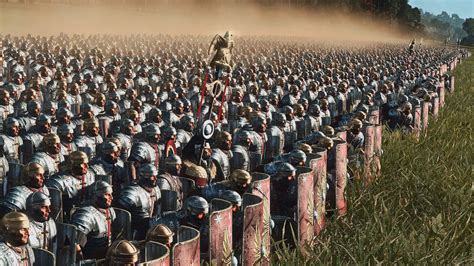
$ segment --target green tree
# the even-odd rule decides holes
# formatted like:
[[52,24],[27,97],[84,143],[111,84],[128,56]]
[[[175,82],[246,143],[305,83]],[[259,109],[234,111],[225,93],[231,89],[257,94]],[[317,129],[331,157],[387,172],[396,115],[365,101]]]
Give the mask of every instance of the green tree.
[[474,36],[474,18],[467,18],[463,24],[463,30],[470,36]]

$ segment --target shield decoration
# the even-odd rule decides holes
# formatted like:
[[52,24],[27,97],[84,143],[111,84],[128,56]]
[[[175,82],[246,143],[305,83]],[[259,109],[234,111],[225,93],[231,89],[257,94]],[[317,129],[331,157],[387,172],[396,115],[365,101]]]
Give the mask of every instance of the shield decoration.
[[63,220],[63,208],[62,195],[61,191],[55,188],[48,187],[50,197],[51,205],[51,217],[57,222],[62,222]]
[[242,265],[256,265],[263,261],[262,251],[265,247],[262,237],[262,231],[264,228],[264,207],[262,197],[247,193],[243,195],[243,208],[244,218],[243,222],[242,255]]
[[438,87],[439,103],[439,107],[440,109],[444,107],[445,101],[445,89],[443,85],[442,85]]
[[176,191],[168,190],[161,190],[161,204],[162,212],[177,211],[178,209],[178,194]]
[[32,248],[34,253],[35,261],[33,265],[34,266],[51,265],[55,265],[55,255],[49,251],[39,248]]
[[381,165],[382,147],[383,126],[381,125],[377,125],[374,129],[374,155],[373,159],[376,172],[375,171],[375,176],[378,177],[381,175]]
[[213,199],[211,202],[211,213],[209,217],[209,256],[211,265],[231,265],[233,252],[232,251],[232,204],[227,201],[219,199]]
[[420,105],[416,105],[414,108],[414,122],[413,120],[414,126],[414,130],[413,130],[416,136],[419,137],[421,130],[421,119],[422,121],[421,107]]
[[114,239],[132,239],[131,220],[131,213],[126,210],[114,207],[113,209],[114,209],[116,215],[116,219],[115,223],[117,223],[117,229],[118,227],[120,231],[114,232]]
[[21,149],[22,158],[22,162],[25,163],[26,163],[30,162],[35,151],[34,144],[31,140],[28,139],[24,139],[23,141],[23,145]]
[[173,246],[172,251],[172,265],[181,266],[196,265],[196,266],[200,265],[200,235],[199,231],[193,228],[185,226],[181,226],[178,230],[177,235],[177,243]]
[[108,119],[104,117],[100,117],[99,119],[98,117],[99,129],[99,133],[105,140],[109,134],[109,132],[110,124]]
[[336,188],[336,205],[339,215],[345,215],[347,211],[347,206],[345,198],[345,189],[347,182],[346,178],[347,174],[347,142],[340,140],[334,140],[334,146],[332,152],[335,152],[335,166]]
[[298,195],[297,211],[298,237],[298,241],[299,245],[304,255],[307,251],[305,247],[311,244],[314,234],[314,210],[313,173],[313,169],[306,167],[298,167],[297,169]]
[[426,133],[428,128],[429,120],[429,116],[430,102],[424,101],[422,104],[422,128],[425,135]]
[[365,129],[364,135],[365,139],[364,146],[364,169],[366,181],[368,184],[372,179],[373,175],[371,167],[374,154],[375,129],[373,125],[368,125]]
[[252,175],[252,194],[258,196],[263,199],[264,223],[264,227],[261,232],[264,245],[262,249],[262,259],[260,264],[265,265],[270,265],[270,255],[271,233],[271,226],[270,203],[270,177],[268,174],[255,172]]
[[170,252],[168,248],[164,245],[160,243],[151,241],[146,243],[144,250],[140,252],[144,252],[144,258],[145,260],[137,264],[140,266],[169,266],[170,264]]
[[58,236],[57,234],[58,248],[57,259],[58,265],[74,265],[76,261],[76,243],[77,245],[76,237],[77,233],[74,225],[63,223],[57,223]]
[[185,198],[189,195],[194,191],[196,187],[195,185],[195,181],[189,178],[181,177],[179,177],[180,180],[182,184],[183,198]]
[[437,96],[435,97],[433,97],[432,102],[432,114],[434,119],[437,119],[439,112],[439,97]]
[[15,186],[21,185],[22,179],[21,181],[21,176],[22,170],[24,166],[21,164],[13,163],[9,163],[8,169],[9,168],[7,176],[7,188],[11,188]]

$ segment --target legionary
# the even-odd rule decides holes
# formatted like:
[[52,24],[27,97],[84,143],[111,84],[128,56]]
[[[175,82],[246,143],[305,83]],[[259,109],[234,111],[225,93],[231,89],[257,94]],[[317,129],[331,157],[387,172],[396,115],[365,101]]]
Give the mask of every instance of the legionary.
[[29,243],[31,247],[43,249],[55,253],[57,248],[57,230],[55,220],[50,216],[51,210],[50,208],[51,204],[49,196],[42,192],[38,191],[31,194],[26,201],[26,213],[28,216],[30,221],[29,232]]
[[9,265],[15,266],[26,265],[30,266],[34,265],[35,259],[33,251],[31,247],[28,243],[29,237],[29,229],[30,223],[27,215],[20,212],[10,212],[3,217],[1,225],[2,239],[0,242],[0,265]]

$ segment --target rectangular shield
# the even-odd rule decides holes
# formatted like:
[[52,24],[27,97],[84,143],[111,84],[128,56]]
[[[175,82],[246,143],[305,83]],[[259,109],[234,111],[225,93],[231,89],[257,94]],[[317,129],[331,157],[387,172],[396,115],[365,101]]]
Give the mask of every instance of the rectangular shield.
[[99,126],[99,133],[105,140],[109,134],[109,129],[110,127],[109,120],[104,117],[100,117],[98,120]]
[[166,190],[161,190],[161,204],[162,212],[177,211],[178,209],[178,194],[176,191]]
[[365,137],[364,146],[364,174],[366,182],[369,183],[372,179],[374,174],[372,170],[372,165],[374,153],[374,152],[375,131],[374,126],[370,125],[365,128],[364,137]]
[[303,254],[308,251],[304,247],[310,245],[314,235],[314,199],[313,182],[314,184],[313,175],[313,169],[306,167],[298,167],[297,169],[298,195],[297,212],[298,236],[298,240],[299,246],[303,252]]
[[243,226],[242,249],[242,265],[257,265],[265,258],[262,258],[263,250],[265,248],[265,244],[262,238],[262,232],[264,229],[264,207],[262,198],[258,196],[247,193],[243,195],[243,211],[244,215]]
[[116,219],[115,223],[118,225],[115,227],[119,229],[114,233],[114,239],[125,239],[130,240],[132,239],[131,220],[131,213],[126,210],[114,207],[114,210],[116,215]]
[[34,253],[35,261],[33,265],[34,266],[53,265],[55,265],[55,255],[49,251],[39,248],[32,248]]
[[306,165],[313,169],[313,185],[315,218],[314,223],[314,235],[318,236],[324,226],[325,220],[326,191],[327,187],[327,151],[324,149],[313,150],[313,152],[319,152],[313,155],[314,154],[308,154],[309,163],[310,164]]
[[422,117],[422,125],[421,127],[423,131],[423,133],[425,136],[428,129],[429,122],[429,118],[430,102],[424,101],[422,104],[422,113],[421,111]]
[[455,88],[455,78],[454,76],[450,76],[450,92],[453,93]]
[[413,132],[417,138],[420,136],[421,128],[421,122],[422,118],[421,107],[420,105],[416,105],[413,110]]
[[270,203],[271,196],[270,193],[270,177],[268,174],[255,172],[252,175],[252,194],[261,197],[263,201],[264,213],[264,227],[262,231],[262,237],[264,244],[265,249],[263,251],[262,255],[263,257],[260,263],[263,265],[270,265],[270,256],[271,234],[271,226]]
[[347,131],[345,130],[339,130],[336,132],[337,138],[338,136],[341,140],[346,141],[347,137]]
[[168,248],[164,245],[160,243],[151,241],[146,243],[144,250],[139,251],[144,253],[144,257],[143,255],[144,260],[139,262],[138,265],[141,266],[169,266],[170,264],[170,252]]
[[444,85],[438,87],[439,103],[439,107],[440,109],[444,107],[445,101],[445,90]]
[[437,118],[439,114],[439,97],[437,96],[432,99],[432,114],[434,119],[438,119]]
[[57,222],[62,222],[63,220],[63,209],[62,194],[60,190],[53,188],[48,188],[50,196],[51,206],[51,214],[52,218]]
[[369,123],[374,125],[378,125],[380,122],[380,108],[377,106],[370,106],[370,108],[368,120]]
[[375,125],[374,140],[374,164],[376,172],[375,171],[375,176],[378,177],[381,175],[381,166],[382,146],[383,126],[381,125],[377,125],[376,127]]
[[200,235],[199,231],[193,228],[185,226],[181,226],[176,234],[177,238],[177,243],[173,246],[172,251],[172,265],[179,266],[200,265]]
[[74,225],[63,223],[57,223],[57,227],[58,233],[57,237],[58,245],[58,252],[56,257],[58,265],[74,265],[76,260],[76,243],[77,245],[76,237],[77,233]]
[[305,138],[311,131],[311,126],[304,118],[298,121],[295,121],[296,127],[296,136],[297,140],[300,140]]
[[231,265],[233,252],[232,251],[232,205],[230,202],[219,199],[213,199],[211,202],[211,212],[209,216],[209,256],[211,265]]
[[347,142],[339,140],[335,140],[333,149],[335,153],[335,166],[336,188],[336,204],[338,215],[345,215],[347,211],[347,205],[345,197],[345,189],[347,182]]
[[74,116],[78,116],[80,113],[80,104],[78,103],[74,103],[72,104],[71,105],[71,112],[72,112]]

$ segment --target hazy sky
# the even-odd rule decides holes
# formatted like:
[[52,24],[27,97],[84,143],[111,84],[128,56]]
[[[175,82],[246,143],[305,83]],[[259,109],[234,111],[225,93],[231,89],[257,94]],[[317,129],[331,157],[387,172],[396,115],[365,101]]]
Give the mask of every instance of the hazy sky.
[[409,4],[413,6],[418,7],[424,10],[435,14],[439,14],[443,11],[445,11],[450,15],[454,13],[458,15],[463,18],[474,18],[474,0],[409,0]]

